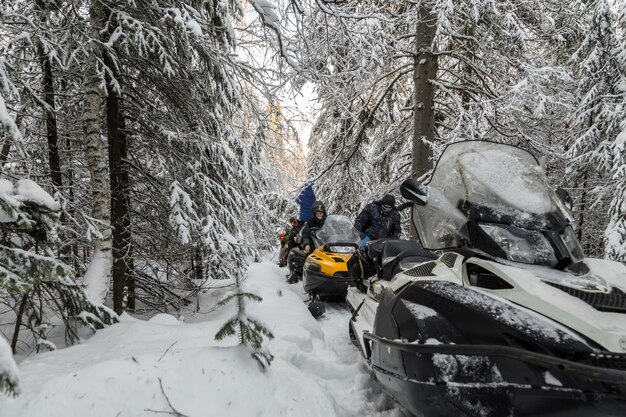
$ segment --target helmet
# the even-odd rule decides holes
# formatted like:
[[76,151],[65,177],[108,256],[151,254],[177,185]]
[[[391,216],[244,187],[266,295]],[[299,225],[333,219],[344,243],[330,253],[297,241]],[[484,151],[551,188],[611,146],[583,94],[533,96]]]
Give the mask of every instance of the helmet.
[[326,212],[324,203],[320,201],[315,201],[312,205],[311,209],[313,214],[314,214],[319,211],[320,211],[324,213]]

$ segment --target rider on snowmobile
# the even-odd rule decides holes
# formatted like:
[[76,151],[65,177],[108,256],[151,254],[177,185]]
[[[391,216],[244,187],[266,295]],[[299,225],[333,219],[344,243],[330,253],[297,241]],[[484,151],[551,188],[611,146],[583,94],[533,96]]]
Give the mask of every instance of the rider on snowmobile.
[[292,216],[290,219],[290,226],[288,226],[283,234],[284,235],[281,240],[281,244],[284,245],[289,244],[290,249],[297,244],[293,241],[298,234],[302,226],[301,221],[296,218]]
[[290,250],[297,246],[299,242],[298,234],[302,226],[302,222],[295,217],[293,215],[290,219],[290,225],[286,229],[280,236],[281,249],[279,253],[279,266],[283,266],[287,265],[287,258]]
[[388,194],[380,199],[367,205],[356,218],[354,226],[359,233],[364,242],[385,238],[398,239],[401,233],[401,225],[399,212],[395,206],[395,196]]
[[294,283],[302,278],[303,268],[306,258],[314,249],[313,239],[311,235],[312,229],[317,229],[322,227],[327,216],[324,203],[320,201],[315,201],[312,206],[313,218],[307,221],[302,228],[301,234],[302,240],[299,247],[289,252],[288,263],[290,268],[290,272],[288,280],[289,283]]
[[313,241],[311,235],[311,229],[318,228],[318,229],[323,226],[327,216],[325,205],[322,201],[315,201],[312,206],[313,218],[306,222],[303,228],[302,233],[302,245],[304,249],[307,254],[311,253],[314,248]]

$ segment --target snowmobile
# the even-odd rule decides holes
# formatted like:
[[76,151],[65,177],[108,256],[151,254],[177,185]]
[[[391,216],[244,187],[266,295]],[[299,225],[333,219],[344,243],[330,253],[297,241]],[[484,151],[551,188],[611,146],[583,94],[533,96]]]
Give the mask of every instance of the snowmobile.
[[442,153],[427,185],[410,178],[401,185],[401,196],[413,202],[412,220],[423,248],[408,241],[388,241],[373,261],[379,272],[367,280],[364,292],[357,286],[348,288],[347,300],[353,312],[349,325],[350,335],[380,383],[413,414],[427,417],[444,416],[498,417],[507,416],[626,416],[626,267],[614,261],[585,258],[572,226],[571,201],[565,191],[554,192],[534,155],[515,146],[479,141],[451,143]]
[[349,218],[341,215],[329,215],[321,228],[311,231],[315,249],[305,260],[303,270],[303,289],[310,296],[309,309],[314,318],[324,313],[323,300],[335,299],[344,300],[349,285],[354,283],[348,272],[347,263],[352,254],[356,251],[360,237]]

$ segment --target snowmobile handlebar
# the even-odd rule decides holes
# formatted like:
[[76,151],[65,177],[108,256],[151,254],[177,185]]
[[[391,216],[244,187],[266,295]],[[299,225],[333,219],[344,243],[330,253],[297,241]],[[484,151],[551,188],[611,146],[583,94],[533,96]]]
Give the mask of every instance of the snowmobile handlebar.
[[412,201],[408,201],[401,204],[397,207],[397,211],[402,211],[408,208],[412,208],[414,204]]
[[626,384],[626,371],[611,369],[593,365],[585,364],[556,357],[509,346],[493,345],[440,344],[415,344],[398,341],[375,335],[365,330],[363,337],[366,359],[371,365],[371,342],[374,341],[386,347],[394,348],[405,352],[419,354],[440,354],[472,356],[494,356],[510,358],[541,367],[562,372],[570,372],[595,381],[613,383]]

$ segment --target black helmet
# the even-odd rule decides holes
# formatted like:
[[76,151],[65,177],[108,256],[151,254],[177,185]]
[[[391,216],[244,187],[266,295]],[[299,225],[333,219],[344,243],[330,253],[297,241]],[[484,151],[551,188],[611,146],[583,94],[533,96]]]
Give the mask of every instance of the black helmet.
[[315,201],[312,205],[311,209],[313,214],[314,214],[319,211],[320,211],[324,213],[326,212],[324,203],[320,201]]

